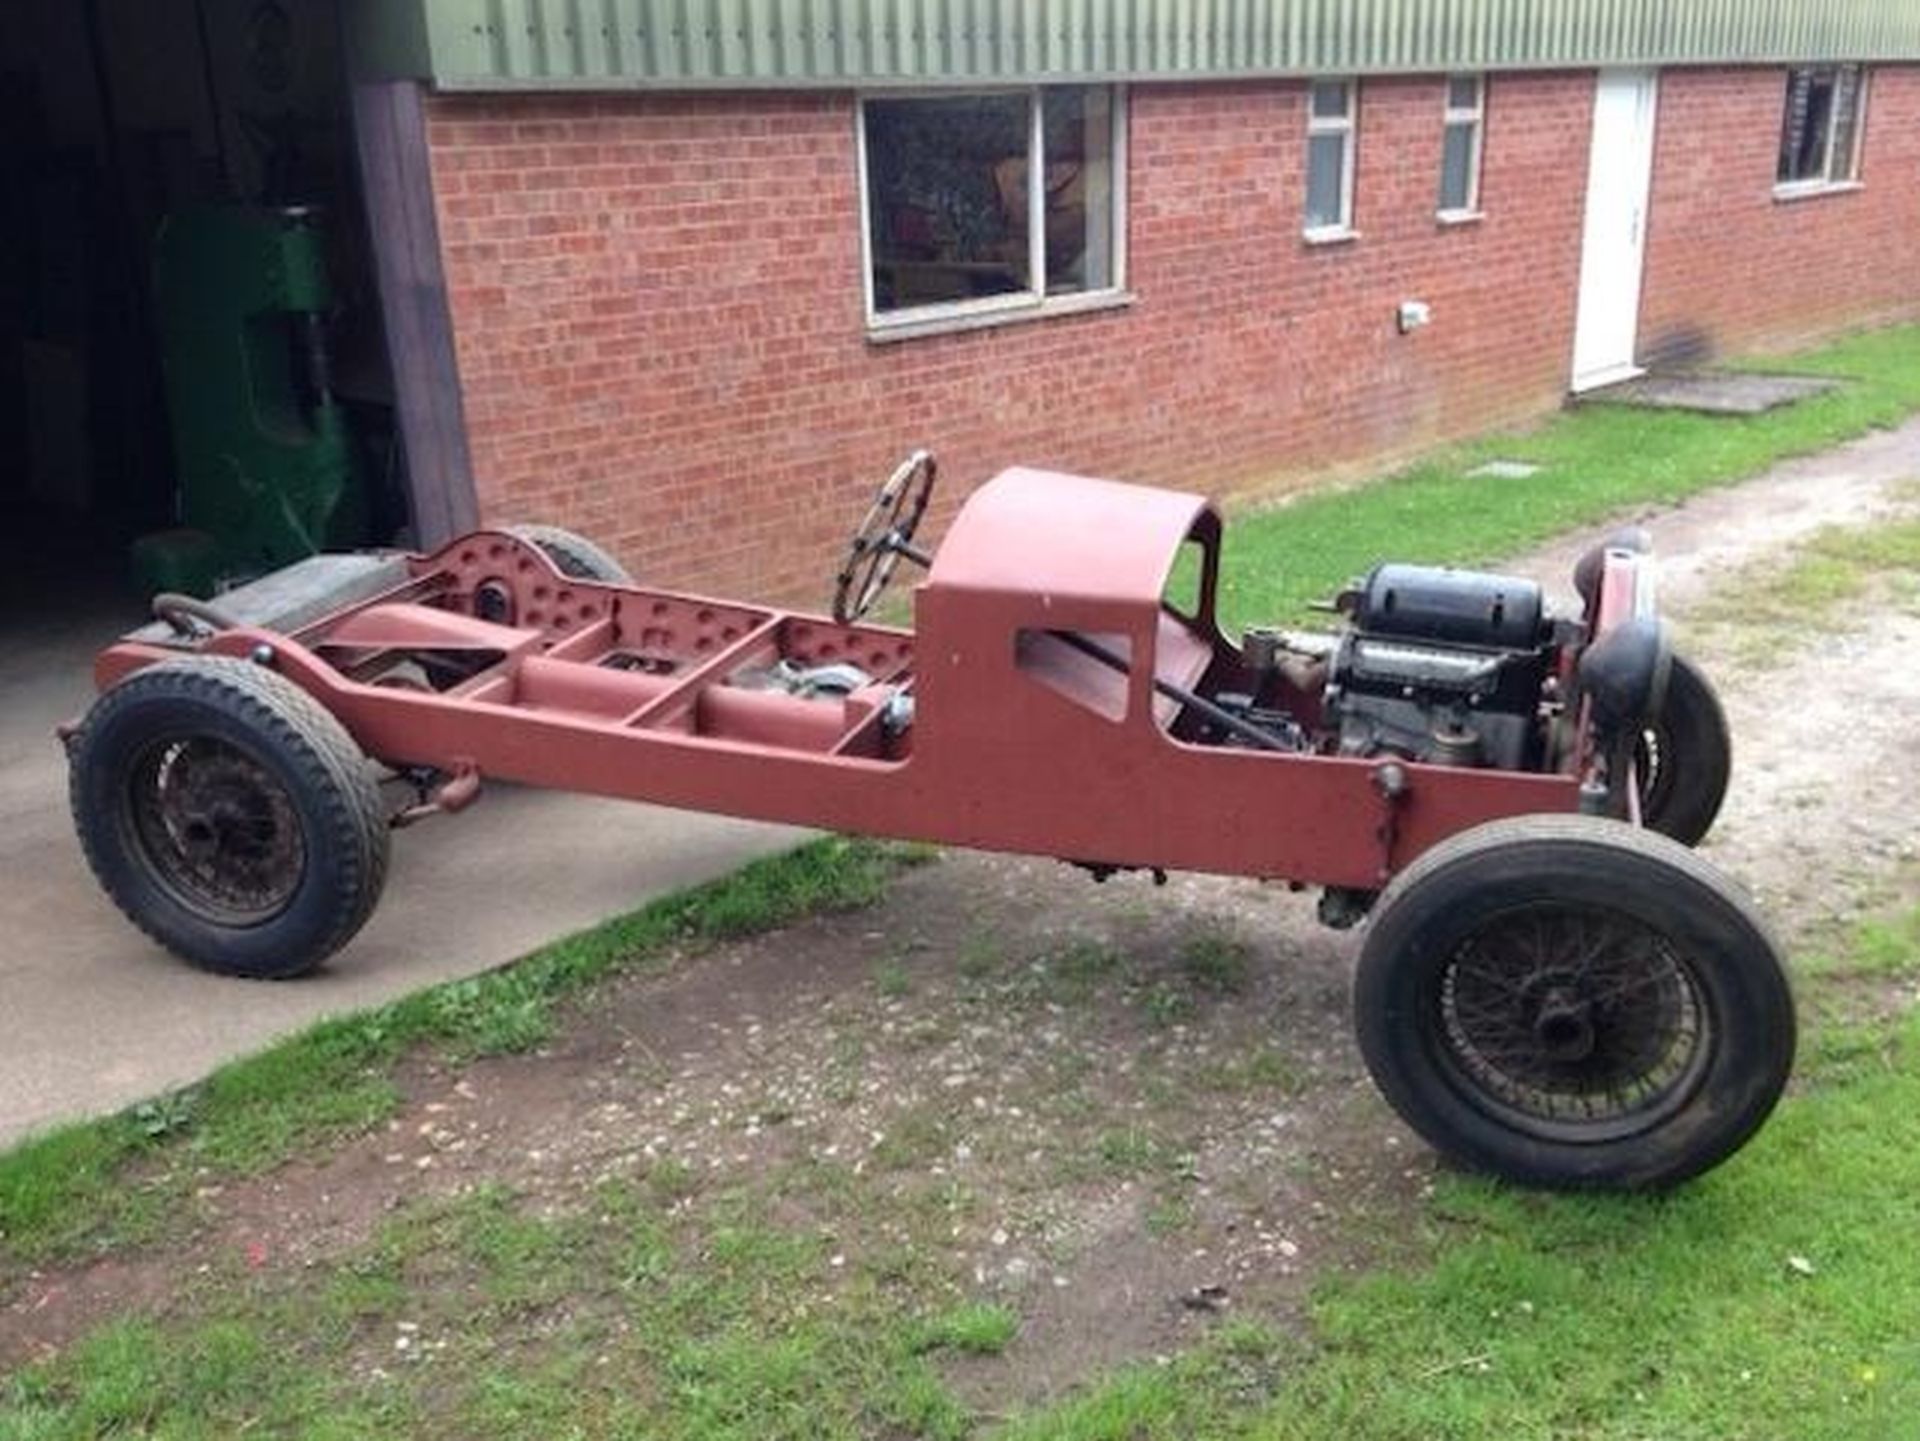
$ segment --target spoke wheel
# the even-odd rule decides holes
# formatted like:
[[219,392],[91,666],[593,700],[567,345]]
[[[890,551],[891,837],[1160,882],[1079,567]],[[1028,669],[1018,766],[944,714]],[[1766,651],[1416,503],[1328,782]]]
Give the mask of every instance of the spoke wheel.
[[154,872],[182,904],[215,924],[252,925],[282,912],[296,891],[305,867],[305,847],[287,789],[256,758],[226,741],[202,735],[161,741],[147,747],[135,763],[126,796],[131,826]]
[[370,914],[385,880],[390,833],[377,787],[362,753],[336,719],[291,681],[249,661],[195,656],[157,664],[133,674],[98,698],[71,743],[70,795],[76,827],[97,879],[130,920],[161,944],[195,964],[226,974],[279,979],[312,970],[353,935]]
[[1537,1186],[1627,1188],[1672,1185],[1713,1166],[1739,1148],[1771,1111],[1791,1070],[1795,1028],[1791,993],[1776,947],[1744,896],[1709,865],[1672,840],[1598,817],[1534,816],[1476,826],[1427,851],[1389,886],[1376,905],[1355,975],[1355,1025],[1362,1052],[1381,1091],[1402,1117],[1442,1153],[1470,1167]]
[[1684,1105],[1711,1049],[1711,1021],[1699,983],[1672,943],[1635,917],[1603,908],[1542,901],[1499,914],[1461,943],[1440,974],[1436,999],[1440,1053],[1460,1083],[1480,1091],[1488,1108],[1505,1113],[1516,1128],[1541,1135],[1596,1140],[1652,1127]]

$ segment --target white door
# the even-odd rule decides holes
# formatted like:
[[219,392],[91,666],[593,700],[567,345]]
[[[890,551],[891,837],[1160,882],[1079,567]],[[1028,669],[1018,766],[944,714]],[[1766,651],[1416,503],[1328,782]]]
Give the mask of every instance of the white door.
[[1650,69],[1608,69],[1599,72],[1595,99],[1572,370],[1572,390],[1579,391],[1630,377],[1640,372],[1634,363],[1653,149],[1658,72]]

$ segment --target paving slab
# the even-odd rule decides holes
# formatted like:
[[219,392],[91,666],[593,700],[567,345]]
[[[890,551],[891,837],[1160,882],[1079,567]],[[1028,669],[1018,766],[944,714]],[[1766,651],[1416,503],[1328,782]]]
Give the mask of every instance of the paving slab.
[[183,1083],[325,1016],[386,1001],[431,983],[491,969],[539,946],[799,842],[806,832],[621,802],[494,786],[458,818],[436,819],[395,836],[393,867],[381,905],[360,935],[315,976],[284,983],[246,982],[200,973],[167,955],[129,925],[93,883],[66,811],[66,763],[51,728],[88,704],[93,651],[138,620],[106,602],[0,616],[0,1144],[63,1120],[108,1112]]
[[1834,389],[1839,381],[1823,377],[1724,371],[1679,371],[1653,373],[1590,391],[1579,397],[1582,404],[1618,405],[1654,409],[1676,409],[1708,414],[1736,416],[1756,415]]

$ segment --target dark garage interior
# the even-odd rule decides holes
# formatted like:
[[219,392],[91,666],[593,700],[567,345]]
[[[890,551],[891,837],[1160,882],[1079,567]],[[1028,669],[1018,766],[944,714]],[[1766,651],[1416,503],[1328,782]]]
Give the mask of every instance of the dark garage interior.
[[0,532],[0,589],[33,602],[88,597],[117,609],[158,588],[212,592],[317,547],[389,539],[405,525],[401,463],[349,118],[338,10],[332,0],[15,0],[0,31],[0,178],[12,212],[0,230]]

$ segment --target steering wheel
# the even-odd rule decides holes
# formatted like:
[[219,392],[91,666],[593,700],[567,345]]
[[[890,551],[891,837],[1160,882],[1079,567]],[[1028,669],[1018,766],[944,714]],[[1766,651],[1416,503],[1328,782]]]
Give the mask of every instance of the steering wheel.
[[852,540],[845,560],[836,578],[832,611],[835,621],[847,625],[866,616],[889,586],[900,557],[905,557],[924,567],[930,564],[931,556],[911,543],[928,505],[937,470],[933,455],[927,450],[917,450],[901,463],[883,485]]

